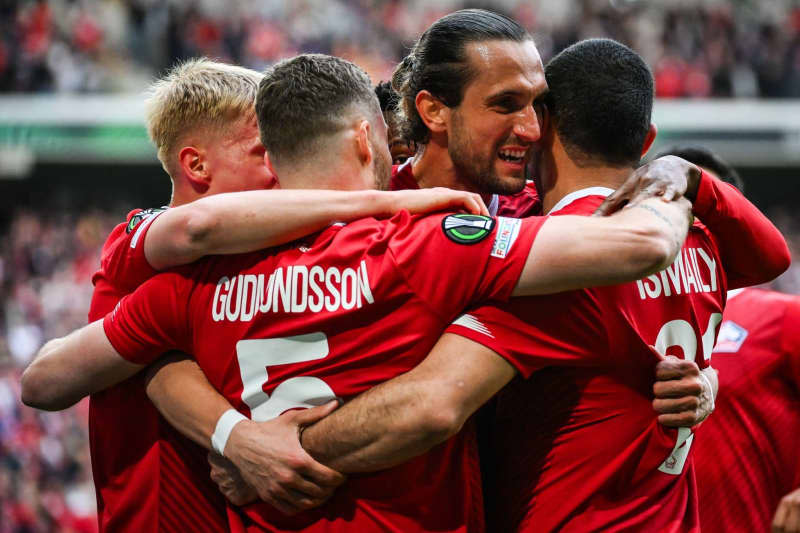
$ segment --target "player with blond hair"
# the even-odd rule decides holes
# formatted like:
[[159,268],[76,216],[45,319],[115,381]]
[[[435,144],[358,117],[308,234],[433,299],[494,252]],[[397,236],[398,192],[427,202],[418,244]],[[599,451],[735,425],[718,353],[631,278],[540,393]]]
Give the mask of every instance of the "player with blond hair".
[[[256,125],[254,103],[261,74],[249,69],[198,58],[178,65],[150,87],[146,109],[147,129],[172,184],[171,208],[135,210],[113,230],[103,249],[100,269],[93,275],[94,293],[88,318],[95,320],[113,309],[117,302],[158,271],[189,262],[208,254],[239,253],[283,243],[337,221],[372,215],[390,215],[404,207],[416,211],[458,206],[480,212],[480,200],[474,195],[441,189],[414,195],[372,191],[349,193],[329,191],[261,191],[274,187],[274,177],[264,163],[265,152]],[[91,397],[89,421],[91,458],[98,504],[100,531],[225,531],[224,500],[210,480],[204,451],[177,433],[161,418],[145,394],[148,378],[142,373]],[[263,460],[283,466],[290,454],[295,463],[281,471],[293,472],[288,487],[301,481],[297,470],[329,490],[316,492],[323,497],[340,482],[342,477],[305,456],[299,446],[268,450],[255,435],[253,440]],[[261,430],[278,432],[278,427],[294,427],[312,412],[300,417],[282,417]],[[149,382],[155,386],[159,383],[158,373]],[[234,435],[244,437],[244,425]],[[80,397],[68,398],[67,403],[77,401]]]

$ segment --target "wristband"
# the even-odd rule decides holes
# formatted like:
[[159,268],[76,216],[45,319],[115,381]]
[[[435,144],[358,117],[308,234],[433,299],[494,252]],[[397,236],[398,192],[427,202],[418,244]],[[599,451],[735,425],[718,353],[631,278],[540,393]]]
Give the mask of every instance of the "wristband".
[[222,455],[231,432],[236,424],[243,420],[247,420],[247,417],[243,415],[236,410],[231,408],[223,413],[220,417],[216,425],[214,432],[211,437],[211,443],[213,450]]
[[710,411],[713,412],[715,405],[715,401],[713,387],[708,377],[701,371],[699,375],[703,380],[708,387],[710,400]]

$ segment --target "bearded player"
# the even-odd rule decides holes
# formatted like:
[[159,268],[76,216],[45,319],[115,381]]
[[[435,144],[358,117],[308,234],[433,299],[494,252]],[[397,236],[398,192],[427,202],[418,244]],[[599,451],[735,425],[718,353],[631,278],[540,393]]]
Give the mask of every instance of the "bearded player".
[[[690,428],[664,429],[652,411],[654,369],[665,354],[681,355],[705,367],[720,320],[726,283],[739,284],[748,275],[745,260],[730,252],[741,243],[728,237],[724,249],[703,225],[694,226],[678,261],[663,272],[636,283],[536,298],[514,299],[505,310],[482,308],[458,318],[425,362],[406,375],[375,388],[304,431],[301,442],[316,458],[343,472],[366,471],[387,466],[423,451],[459,429],[469,415],[517,373],[531,379],[517,382],[501,393],[495,432],[498,453],[492,466],[498,470],[490,531],[694,530],[697,526],[697,498],[689,449],[693,438]],[[563,52],[547,66],[552,119],[539,169],[545,206],[558,213],[591,214],[625,178],[656,135],[649,119],[654,85],[648,68],[636,54],[612,40],[583,41]],[[755,275],[774,276],[788,265],[788,252],[779,232],[742,197],[707,174],[690,186],[696,199],[695,212],[712,227],[737,226],[751,246],[763,245],[770,267]],[[675,421],[705,405],[672,405],[678,414],[663,415]],[[723,275],[724,258],[730,258],[733,274]],[[713,371],[705,371],[703,379],[714,380]],[[711,394],[704,394],[704,403],[711,404]],[[598,95],[607,97],[598,107]]]
[[[413,218],[403,214],[388,221],[369,220],[331,228],[303,242],[276,251],[206,259],[195,268],[154,277],[100,321],[44,348],[38,360],[66,357],[78,365],[79,378],[102,386],[136,370],[170,345],[193,354],[213,385],[233,404],[256,419],[269,419],[291,407],[305,407],[336,396],[347,398],[412,367],[424,357],[443,327],[470,301],[549,291],[553,287],[570,287],[632,279],[667,265],[679,246],[688,223],[685,200],[648,199],[637,208],[606,218],[565,217],[545,220],[537,217],[515,223],[502,218],[443,216]],[[362,188],[385,179],[390,167],[385,128],[368,76],[349,62],[327,56],[307,55],[280,63],[263,78],[257,104],[259,123],[269,162],[283,186],[304,188],[325,169],[331,173],[316,186]],[[402,467],[352,480],[323,507],[289,518],[262,503],[231,514],[234,529],[367,530],[427,531],[479,529],[483,518],[469,431]],[[498,241],[498,224],[518,224],[517,238],[512,242]],[[559,267],[561,259],[573,264],[571,272]],[[118,349],[130,359],[119,358]]]
[[[800,462],[797,452],[800,441],[800,300],[797,296],[761,289],[749,288],[729,291],[719,335],[713,353],[714,366],[719,372],[720,393],[716,401],[715,413],[697,430],[698,438],[695,450],[701,526],[704,532],[746,531],[755,533],[772,531],[781,532],[800,531]],[[693,162],[721,179],[742,189],[743,182],[734,169],[714,154],[700,146],[668,149],[665,154],[676,155]]]
[[[94,276],[95,291],[89,316],[95,320],[114,308],[119,299],[160,270],[192,261],[207,254],[243,252],[285,242],[338,220],[349,220],[371,214],[392,214],[401,208],[434,209],[452,205],[457,193],[435,192],[425,198],[398,197],[387,193],[347,194],[324,191],[295,192],[273,191],[240,195],[229,192],[272,188],[275,180],[263,163],[264,151],[255,121],[254,102],[261,73],[206,60],[193,60],[179,66],[153,85],[148,103],[147,127],[172,184],[171,210],[134,211],[112,233],[104,247],[101,268]],[[181,436],[159,417],[145,395],[145,375],[136,376],[117,386],[91,396],[89,419],[90,447],[101,531],[170,531],[190,527],[197,532],[226,530],[223,499],[209,479],[205,453]],[[302,474],[331,491],[343,478],[307,457],[296,458],[301,449],[294,441],[280,450],[259,446],[261,461],[279,464],[299,478]],[[286,416],[261,429],[267,434],[277,435],[299,422]],[[245,426],[240,427],[235,437],[246,438]],[[290,479],[285,486],[297,487],[297,479]],[[247,441],[263,442],[263,433]]]

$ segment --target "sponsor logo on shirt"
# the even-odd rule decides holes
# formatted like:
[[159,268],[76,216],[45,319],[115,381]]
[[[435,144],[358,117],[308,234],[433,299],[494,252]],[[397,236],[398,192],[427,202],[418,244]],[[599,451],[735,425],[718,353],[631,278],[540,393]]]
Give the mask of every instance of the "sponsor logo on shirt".
[[212,304],[211,314],[214,321],[250,321],[259,313],[298,313],[345,310],[362,307],[366,304],[373,304],[374,300],[365,261],[355,268],[343,268],[296,265],[278,268],[270,274],[242,274],[221,277],[217,283]]
[[461,214],[456,214],[445,217],[442,222],[442,228],[445,234],[450,240],[459,244],[475,244],[482,241],[489,236],[495,225],[495,221],[493,218],[481,215]]
[[641,300],[684,294],[712,292],[717,291],[717,266],[716,261],[712,255],[702,248],[683,248],[677,256],[672,265],[661,271],[636,282]]
[[498,217],[498,229],[495,237],[495,241],[490,255],[499,258],[504,259],[507,255],[517,238],[521,227],[521,220],[516,218]]
[[715,353],[733,353],[738,352],[748,335],[748,330],[732,321],[727,320],[722,322],[716,345],[713,351]]

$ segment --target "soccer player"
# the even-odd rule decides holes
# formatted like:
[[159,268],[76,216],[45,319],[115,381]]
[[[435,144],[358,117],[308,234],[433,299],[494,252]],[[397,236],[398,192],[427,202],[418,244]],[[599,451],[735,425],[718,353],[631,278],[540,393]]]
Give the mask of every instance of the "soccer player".
[[[650,199],[609,218],[567,217],[523,220],[454,215],[414,218],[403,214],[385,222],[371,219],[331,228],[294,245],[272,251],[206,259],[195,266],[152,278],[105,317],[66,338],[49,342],[37,358],[42,369],[52,360],[71,361],[80,386],[104,387],[137,370],[171,346],[192,353],[212,384],[235,406],[256,420],[270,419],[289,408],[311,406],[339,396],[346,399],[415,366],[426,355],[442,329],[470,302],[632,279],[666,266],[678,249],[688,225],[686,200]],[[268,161],[284,188],[308,188],[314,175],[314,186],[361,189],[387,179],[390,169],[385,126],[367,75],[349,62],[328,56],[306,55],[279,63],[262,80],[256,107]],[[465,432],[402,467],[352,479],[323,507],[289,518],[265,503],[230,512],[232,528],[352,531],[401,531],[480,530],[483,518],[471,432]],[[224,452],[230,424],[243,416],[227,413],[214,433],[218,448]],[[23,379],[23,394],[36,369]],[[57,379],[48,384],[58,389],[67,385]],[[569,261],[571,270],[561,268],[562,261]]]
[[416,148],[415,143],[405,140],[401,135],[397,116],[399,109],[399,97],[392,87],[390,83],[384,81],[375,86],[375,91],[378,98],[384,119],[387,125],[389,150],[392,156],[392,163],[395,165],[400,165],[405,162],[414,155]]
[[[134,212],[112,232],[104,247],[101,268],[93,278],[95,290],[89,315],[91,321],[103,317],[119,300],[159,270],[193,261],[206,254],[240,252],[280,244],[339,220],[349,220],[372,214],[391,214],[404,207],[429,210],[453,205],[457,193],[436,192],[425,198],[400,197],[376,192],[347,194],[330,191],[264,191],[247,195],[218,193],[272,188],[275,180],[263,163],[264,151],[256,126],[254,101],[261,73],[206,60],[193,60],[180,65],[153,86],[148,105],[147,125],[162,164],[172,180],[172,208]],[[188,527],[200,532],[225,530],[224,502],[209,478],[205,455],[160,418],[145,395],[145,378],[143,374],[91,396],[89,422],[91,460],[97,495],[100,530],[116,531],[171,531]],[[293,449],[289,440],[283,449],[258,448],[263,462],[271,461],[298,470],[312,479],[342,479],[306,456],[296,460],[301,449],[295,440]],[[294,428],[297,421],[287,417],[260,429],[269,434],[281,434],[285,427]],[[245,425],[235,435],[244,438]],[[290,459],[298,464],[294,468],[287,465]]]
[[[797,451],[800,446],[800,298],[762,289],[748,288],[729,291],[719,335],[713,353],[714,366],[719,372],[720,392],[716,400],[715,412],[697,431],[697,442],[694,450],[700,506],[700,524],[704,532],[748,531],[754,533],[773,531],[780,532],[800,531],[800,458]],[[701,147],[670,148],[666,153],[690,160],[721,179],[742,189],[743,183],[734,169],[713,153]]]
[[532,38],[524,28],[515,21],[497,13],[476,9],[466,9],[449,14],[435,21],[422,35],[395,71],[391,82],[399,97],[403,139],[416,145],[416,156],[394,170],[390,189],[410,189],[440,186],[481,193],[492,215],[521,217],[540,214],[540,202],[532,184],[527,186],[525,169],[532,149],[540,137],[544,110],[540,99],[547,89],[541,60]]
[[[658,424],[651,405],[654,369],[665,354],[677,354],[705,366],[721,317],[725,284],[741,282],[742,259],[732,255],[700,224],[694,225],[678,259],[670,268],[635,283],[511,301],[504,310],[483,307],[458,318],[425,362],[403,376],[376,387],[304,431],[301,441],[314,457],[345,473],[387,467],[429,448],[460,429],[472,412],[518,373],[531,379],[517,381],[500,394],[495,433],[497,454],[487,471],[498,470],[489,529],[500,531],[689,531],[697,528],[697,498],[689,449],[694,438],[689,428],[670,429]],[[589,40],[568,48],[548,65],[550,124],[538,167],[545,208],[555,214],[591,214],[635,166],[656,135],[650,121],[654,84],[649,69],[636,54],[613,40]],[[706,175],[691,187],[696,198],[695,212],[713,228],[725,223],[739,228],[748,246],[766,247],[772,277],[788,266],[788,249],[776,229],[737,193]],[[731,257],[733,275],[725,276],[723,257]],[[692,412],[701,407],[690,403],[675,410]],[[736,214],[726,221],[712,210]],[[713,371],[705,371],[702,379],[714,379]],[[738,242],[727,237],[726,248]]]

